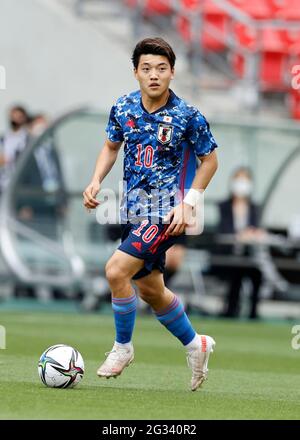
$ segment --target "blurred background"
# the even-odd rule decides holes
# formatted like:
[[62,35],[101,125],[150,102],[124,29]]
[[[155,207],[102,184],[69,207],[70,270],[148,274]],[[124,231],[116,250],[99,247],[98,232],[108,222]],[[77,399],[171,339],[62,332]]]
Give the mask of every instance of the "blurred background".
[[[1,193],[0,230],[0,309],[18,308],[99,311],[109,307],[110,297],[104,274],[104,265],[119,243],[119,225],[99,225],[95,213],[87,214],[82,205],[82,192],[90,180],[97,156],[105,138],[105,129],[110,108],[119,96],[138,88],[130,58],[137,40],[150,36],[163,36],[173,47],[177,55],[176,76],[172,86],[174,92],[199,108],[208,119],[218,144],[219,168],[205,195],[205,229],[201,236],[187,238],[169,253],[167,260],[166,283],[180,295],[189,311],[207,316],[249,319],[296,319],[300,315],[300,2],[295,0],[117,0],[0,0],[0,189]],[[122,153],[117,162],[102,187],[118,190],[122,174]],[[145,305],[140,303],[141,311],[147,312]]]

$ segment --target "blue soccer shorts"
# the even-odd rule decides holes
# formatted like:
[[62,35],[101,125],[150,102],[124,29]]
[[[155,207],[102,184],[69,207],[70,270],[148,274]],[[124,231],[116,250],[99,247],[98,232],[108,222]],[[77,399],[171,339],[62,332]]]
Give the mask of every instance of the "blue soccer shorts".
[[172,245],[181,241],[181,236],[176,236],[164,235],[170,224],[151,224],[147,219],[142,222],[137,224],[130,224],[122,225],[122,231],[121,244],[118,249],[128,254],[140,259],[143,259],[145,263],[143,268],[134,275],[132,279],[138,279],[148,275],[155,269],[160,270],[163,274],[165,265],[165,253]]

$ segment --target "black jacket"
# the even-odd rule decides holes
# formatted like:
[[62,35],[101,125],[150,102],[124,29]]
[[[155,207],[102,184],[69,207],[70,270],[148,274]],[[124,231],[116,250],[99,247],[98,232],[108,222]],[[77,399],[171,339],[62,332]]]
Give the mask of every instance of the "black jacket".
[[[231,198],[221,202],[218,204],[219,208],[219,214],[220,218],[218,226],[218,233],[227,234],[225,233],[231,234],[235,233],[234,228],[233,214],[232,205],[232,200]],[[248,218],[248,226],[259,227],[259,210],[258,206],[251,202],[250,201],[250,206]]]

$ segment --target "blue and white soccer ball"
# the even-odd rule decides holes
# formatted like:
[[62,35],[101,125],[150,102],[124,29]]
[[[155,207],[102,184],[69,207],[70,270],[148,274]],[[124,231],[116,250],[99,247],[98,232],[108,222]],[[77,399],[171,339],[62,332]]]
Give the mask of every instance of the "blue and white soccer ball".
[[82,356],[77,350],[70,346],[62,344],[58,344],[50,347],[43,353],[39,360],[38,369],[39,375],[43,383],[48,387],[61,388],[73,387],[81,381],[84,373],[84,362]]

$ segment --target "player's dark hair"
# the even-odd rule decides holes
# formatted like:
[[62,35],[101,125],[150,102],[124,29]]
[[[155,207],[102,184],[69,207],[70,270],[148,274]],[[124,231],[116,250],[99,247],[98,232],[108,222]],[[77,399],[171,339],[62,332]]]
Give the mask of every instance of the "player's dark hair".
[[248,176],[252,181],[253,179],[253,174],[250,168],[247,166],[241,165],[243,166],[239,166],[234,169],[231,175],[231,178],[237,177],[235,176],[241,172],[242,172],[248,175]]
[[165,56],[168,60],[172,69],[174,68],[176,57],[174,52],[171,46],[162,38],[157,37],[155,38],[148,38],[144,39],[137,43],[132,55],[132,61],[135,69],[137,69],[141,55],[146,55],[148,54]]

